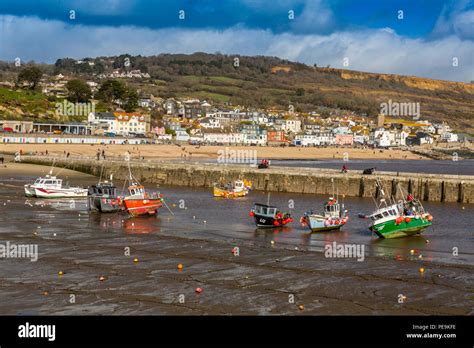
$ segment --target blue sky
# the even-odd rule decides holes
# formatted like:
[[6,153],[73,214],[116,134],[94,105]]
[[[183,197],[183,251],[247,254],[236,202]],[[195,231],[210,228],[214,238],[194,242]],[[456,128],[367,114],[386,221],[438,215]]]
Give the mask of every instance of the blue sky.
[[[163,53],[191,53],[197,51],[250,55],[263,54],[314,64],[366,71],[414,75],[459,81],[474,81],[474,0],[225,0],[14,0],[0,0],[0,60],[12,60],[18,57],[25,61],[31,60],[49,62],[67,56],[75,58],[126,53],[148,55]],[[183,21],[178,18],[180,9],[186,13]],[[71,10],[75,11],[75,19],[68,18]],[[294,11],[294,19],[288,19],[289,11]],[[344,58],[348,58],[349,66],[343,66]],[[398,19],[399,11],[403,11],[403,19]],[[455,57],[458,65],[452,65]]]

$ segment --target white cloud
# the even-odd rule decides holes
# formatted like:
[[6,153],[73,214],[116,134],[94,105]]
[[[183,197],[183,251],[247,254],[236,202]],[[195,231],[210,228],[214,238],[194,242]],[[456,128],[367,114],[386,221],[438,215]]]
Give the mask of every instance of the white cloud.
[[[190,53],[201,51],[212,53],[218,51],[228,54],[255,55],[270,55],[306,63],[343,68],[343,58],[348,57],[350,65],[346,68],[353,70],[421,76],[456,81],[474,81],[474,42],[450,36],[435,40],[427,41],[402,37],[389,28],[346,32],[337,32],[329,35],[274,33],[268,30],[247,29],[242,27],[236,27],[221,31],[206,29],[188,29],[172,28],[155,30],[133,27],[97,27],[77,25],[72,26],[59,21],[49,21],[31,17],[0,16],[0,30],[3,32],[0,39],[0,59],[11,60],[18,56],[24,61],[31,60],[53,62],[58,58],[67,57],[78,58],[127,53],[135,55],[153,55],[161,53]],[[452,63],[453,56],[458,58],[459,66],[453,68]]]

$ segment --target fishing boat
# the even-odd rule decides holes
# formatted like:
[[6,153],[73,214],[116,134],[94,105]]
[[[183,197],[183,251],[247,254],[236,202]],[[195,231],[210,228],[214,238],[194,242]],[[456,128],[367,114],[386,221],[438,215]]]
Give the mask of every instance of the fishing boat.
[[130,216],[134,217],[144,215],[152,215],[157,214],[159,208],[163,207],[163,196],[159,192],[155,192],[151,193],[146,192],[145,187],[139,183],[137,179],[133,177],[130,169],[130,165],[128,165],[129,169],[129,178],[130,184],[128,188],[128,195],[124,197],[123,202],[124,207]]
[[293,218],[292,218],[290,213],[288,212],[283,213],[276,207],[264,204],[255,203],[253,209],[250,211],[249,216],[253,217],[255,221],[256,226],[261,228],[278,227],[287,225],[289,223],[293,222]]
[[37,178],[33,184],[28,184],[24,186],[25,196],[29,197],[48,198],[84,198],[88,195],[88,190],[80,187],[71,187],[67,185],[63,185],[63,180],[56,177],[57,176],[46,175],[45,177],[41,177]]
[[316,214],[311,210],[305,213],[300,220],[301,224],[308,227],[313,232],[336,230],[340,229],[344,225],[348,222],[349,218],[347,214],[347,210],[344,209],[344,204],[339,203],[336,197],[330,197],[328,201],[325,202],[323,206],[323,210],[321,214]]
[[111,182],[105,181],[103,182],[99,182],[98,184],[90,186],[88,190],[88,207],[89,211],[105,213],[110,213],[117,212],[123,209],[122,199],[117,194],[117,187]]
[[[376,181],[380,197],[379,202],[375,201],[376,209],[373,213],[367,216],[371,220],[369,229],[381,238],[396,238],[414,235],[422,233],[424,229],[432,225],[433,216],[425,211],[423,206],[420,201],[410,194],[404,195],[401,188],[397,185],[401,195],[402,199],[396,201],[396,197],[387,198],[383,188],[379,180]],[[396,196],[399,193],[397,189]]]
[[232,184],[230,183],[226,185],[221,185],[215,184],[213,188],[213,193],[214,197],[232,198],[243,197],[247,195],[249,191],[249,184],[251,188],[251,182],[246,183],[242,180],[235,180]]

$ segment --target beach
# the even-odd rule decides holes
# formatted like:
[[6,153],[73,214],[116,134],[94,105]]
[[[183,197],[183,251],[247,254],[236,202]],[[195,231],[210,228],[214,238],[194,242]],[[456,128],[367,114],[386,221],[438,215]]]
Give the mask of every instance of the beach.
[[132,157],[150,159],[211,159],[218,158],[220,153],[226,149],[235,150],[256,151],[255,155],[260,159],[314,159],[349,159],[403,159],[407,160],[426,159],[426,157],[415,154],[410,151],[396,150],[365,149],[333,147],[329,148],[303,147],[280,147],[258,146],[222,146],[172,145],[145,144],[141,145],[97,145],[75,144],[14,144],[2,143],[0,147],[0,153],[13,154],[22,150],[25,154],[32,153],[45,154],[46,150],[50,155],[64,156],[68,153],[74,157],[95,157],[98,151],[104,150],[107,157],[123,158],[126,152],[130,152]]
[[[453,220],[440,219],[436,229],[428,230],[423,236],[394,240],[372,240],[365,226],[366,222],[354,220],[351,229],[339,232],[314,234],[308,233],[296,224],[286,229],[256,230],[247,213],[254,200],[262,199],[257,191],[242,200],[214,200],[207,189],[160,187],[174,215],[164,209],[155,217],[129,219],[125,214],[96,214],[87,212],[85,202],[29,199],[23,198],[23,184],[49,171],[49,167],[10,163],[0,169],[0,203],[3,213],[0,217],[0,243],[35,244],[38,248],[38,260],[6,258],[0,261],[0,313],[4,315],[47,314],[104,314],[237,315],[401,315],[472,315],[474,268],[470,251],[462,249],[471,243],[463,222],[471,210],[462,210],[459,204],[433,204],[429,209],[448,211]],[[324,247],[335,242],[343,244],[352,243],[363,245],[367,248],[364,259],[327,257]],[[280,205],[292,198],[301,209],[308,205],[307,195],[274,194],[271,201]],[[97,182],[97,178],[65,169],[61,175],[67,176],[74,184],[87,185]],[[372,203],[369,199],[354,198],[346,203],[354,209],[368,209]],[[460,245],[460,255],[457,259],[451,255],[452,245]],[[187,208],[178,209],[182,199]]]

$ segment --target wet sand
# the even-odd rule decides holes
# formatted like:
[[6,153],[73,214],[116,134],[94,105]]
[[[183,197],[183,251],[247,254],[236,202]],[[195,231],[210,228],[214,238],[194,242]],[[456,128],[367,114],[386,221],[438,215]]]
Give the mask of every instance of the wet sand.
[[[156,159],[160,158],[167,159],[195,158],[219,158],[219,150],[225,150],[226,146],[197,146],[185,145],[181,146],[173,145],[94,145],[72,144],[0,144],[0,153],[4,153],[13,154],[21,149],[27,154],[32,153],[45,153],[47,150],[50,155],[64,156],[68,151],[72,157],[92,157],[96,156],[97,150],[105,150],[106,156],[121,157],[128,151],[135,157],[143,157],[146,159]],[[282,147],[252,146],[230,146],[229,150],[249,150],[256,151],[258,158],[275,159],[343,159],[346,153],[346,159],[405,159],[410,160],[427,158],[413,153],[409,151],[395,150],[381,150],[346,148]]]
[[[78,206],[69,209],[66,202],[61,212],[48,201],[29,200],[33,207],[26,204],[21,194],[22,184],[29,178],[44,172],[45,167],[33,166],[19,170],[23,165],[18,164],[9,168],[10,172],[0,167],[0,209],[0,242],[38,244],[39,258],[37,262],[24,259],[0,259],[0,314],[166,314],[189,315],[214,314],[252,315],[256,314],[323,315],[355,314],[370,315],[426,314],[441,315],[473,315],[474,266],[469,264],[453,264],[420,261],[409,257],[408,250],[399,258],[367,256],[363,262],[352,259],[325,258],[323,253],[283,243],[276,231],[262,231],[263,240],[231,238],[225,239],[204,239],[195,229],[187,230],[182,227],[182,217],[178,212],[174,217],[162,208],[159,217],[128,219],[122,214],[109,215],[89,214]],[[95,182],[95,178],[79,174],[83,184]],[[234,256],[231,251],[238,245],[241,256]],[[397,302],[400,294],[407,296],[404,303]],[[174,224],[175,230],[157,227]],[[16,165],[18,176],[10,180]],[[131,251],[130,256],[124,255],[124,251],[128,246]],[[70,294],[75,294],[75,303],[70,302]],[[201,294],[194,293],[197,287],[203,288]],[[420,266],[426,267],[423,275],[419,270]],[[177,267],[178,263],[184,266],[181,272]],[[200,219],[199,228],[206,229]],[[180,295],[184,295],[184,303],[180,303]],[[57,276],[59,271],[65,272],[62,277]],[[294,294],[294,304],[290,301]]]

